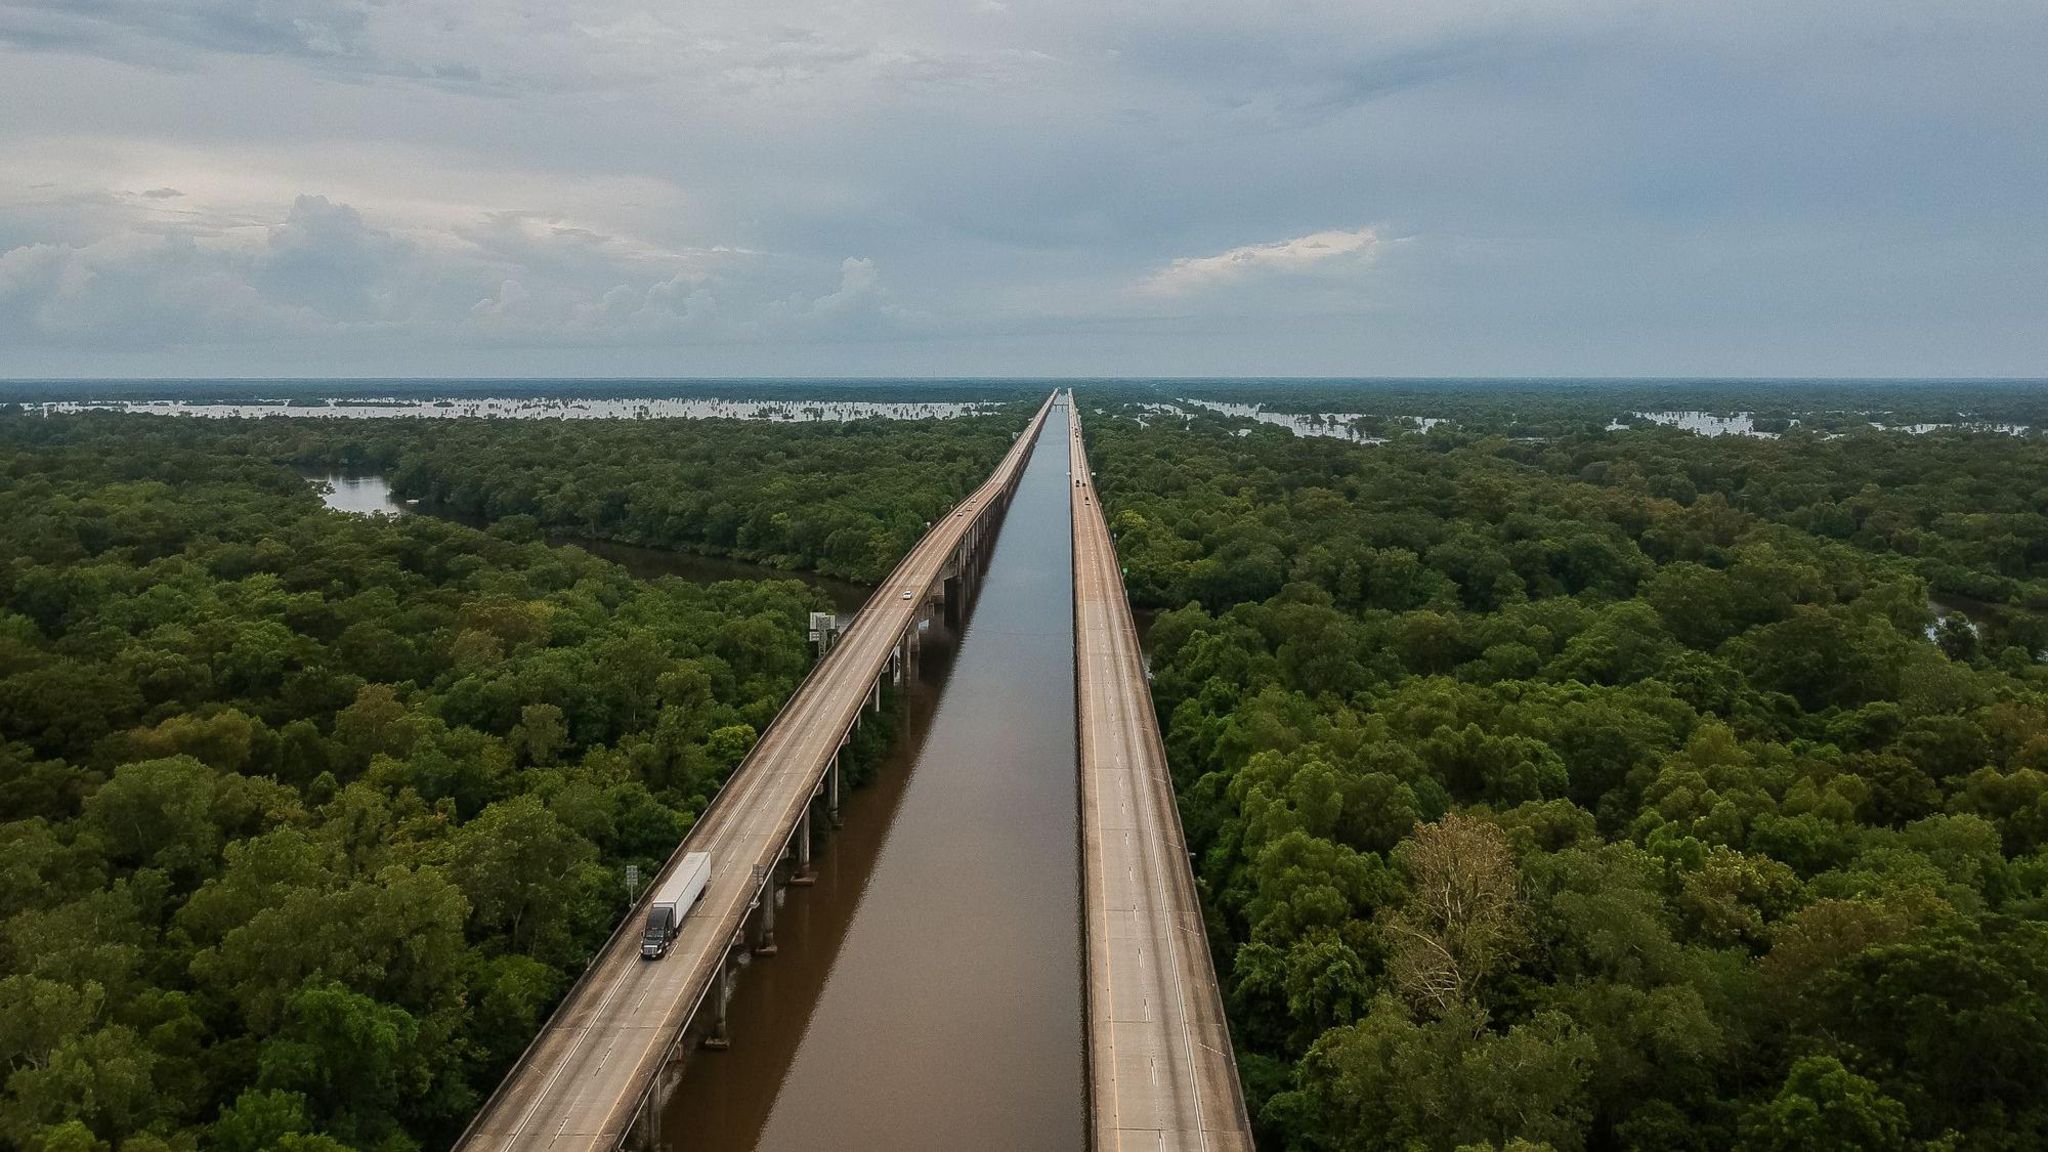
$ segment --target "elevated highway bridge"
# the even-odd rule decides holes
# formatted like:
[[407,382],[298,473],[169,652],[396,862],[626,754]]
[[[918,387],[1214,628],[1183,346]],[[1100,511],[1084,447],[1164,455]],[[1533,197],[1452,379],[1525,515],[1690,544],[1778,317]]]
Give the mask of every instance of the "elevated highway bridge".
[[1094,1150],[1236,1152],[1252,1148],[1248,1119],[1145,668],[1118,561],[1088,466],[1079,416],[1069,391],[1077,687],[1090,1131]]
[[883,682],[899,669],[933,598],[946,581],[963,575],[1011,496],[1053,401],[1049,396],[986,482],[931,527],[839,636],[698,819],[649,888],[651,893],[688,852],[710,853],[713,875],[665,960],[642,961],[638,945],[644,909],[637,909],[621,924],[454,1146],[464,1152],[591,1152],[619,1147],[637,1134],[642,1142],[659,1143],[658,1115],[682,1063],[676,1059],[687,1039],[706,1029],[711,1046],[725,1043],[723,1016],[738,953],[774,951],[775,887],[785,875],[799,884],[808,876],[813,811],[837,812],[840,753],[866,709],[880,707]]

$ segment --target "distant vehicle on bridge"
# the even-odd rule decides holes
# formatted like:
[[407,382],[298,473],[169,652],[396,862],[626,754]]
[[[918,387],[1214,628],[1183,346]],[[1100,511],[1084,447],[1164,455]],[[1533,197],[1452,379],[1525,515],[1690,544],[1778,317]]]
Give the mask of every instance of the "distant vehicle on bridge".
[[696,852],[686,854],[676,869],[657,892],[651,904],[641,944],[641,959],[658,960],[666,955],[680,931],[683,918],[704,892],[711,873],[711,859],[709,853]]

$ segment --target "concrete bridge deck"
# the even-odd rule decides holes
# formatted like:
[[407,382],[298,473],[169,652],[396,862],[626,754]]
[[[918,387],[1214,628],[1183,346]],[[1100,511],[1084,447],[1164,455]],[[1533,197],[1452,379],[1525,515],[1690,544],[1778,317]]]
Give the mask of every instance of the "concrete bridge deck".
[[610,939],[455,1146],[467,1152],[587,1152],[621,1146],[652,1100],[658,1109],[662,1079],[699,1008],[721,1006],[731,958],[757,908],[772,917],[776,866],[789,854],[808,859],[811,803],[829,790],[835,800],[837,753],[914,631],[934,587],[961,566],[962,554],[980,541],[989,516],[1013,491],[1053,401],[1049,397],[987,481],[926,533],[820,661],[704,812],[655,882],[688,852],[707,851],[714,861],[711,881],[665,960],[643,962],[637,949],[644,909],[636,909]]
[[1069,393],[1074,555],[1078,741],[1080,754],[1090,1132],[1093,1149],[1230,1152],[1252,1148],[1249,1124],[1146,673],[1117,558],[1088,467],[1077,410]]

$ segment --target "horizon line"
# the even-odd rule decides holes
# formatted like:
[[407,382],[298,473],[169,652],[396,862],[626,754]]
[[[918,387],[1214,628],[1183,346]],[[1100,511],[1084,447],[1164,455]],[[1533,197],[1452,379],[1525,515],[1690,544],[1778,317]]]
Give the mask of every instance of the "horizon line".
[[208,374],[173,376],[0,376],[0,386],[82,384],[272,383],[323,384],[444,383],[448,384],[519,383],[717,384],[732,383],[957,383],[1006,384],[1111,382],[1116,383],[1305,383],[1344,384],[1430,382],[1514,383],[1700,383],[2025,384],[2048,385],[2048,376],[1845,375],[1841,376],[1676,374],[1670,375],[1268,375],[1246,374],[1186,375],[1033,374],[1019,375],[752,375],[744,374],[692,376],[454,375],[297,376]]

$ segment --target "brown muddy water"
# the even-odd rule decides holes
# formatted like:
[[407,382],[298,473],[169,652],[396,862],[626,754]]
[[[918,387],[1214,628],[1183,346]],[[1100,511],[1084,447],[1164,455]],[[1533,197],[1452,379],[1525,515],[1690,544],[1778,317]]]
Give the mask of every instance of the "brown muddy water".
[[786,889],[777,925],[779,955],[749,963],[731,1005],[731,1050],[696,1052],[663,1116],[662,1139],[677,1152],[952,1149],[1076,1152],[1085,1142],[1069,510],[1065,413],[1056,409],[1045,428],[958,630],[935,620],[902,696],[900,734],[877,780],[847,797],[843,829],[821,841],[816,887]]

